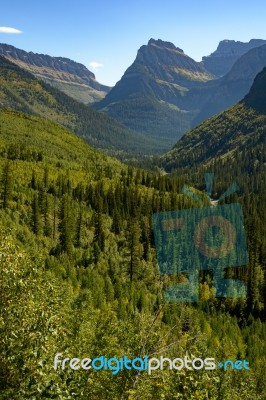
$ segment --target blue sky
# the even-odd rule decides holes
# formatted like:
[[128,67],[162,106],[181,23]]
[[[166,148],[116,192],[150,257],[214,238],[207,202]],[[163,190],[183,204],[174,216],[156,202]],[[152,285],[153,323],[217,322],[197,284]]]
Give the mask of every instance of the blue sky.
[[98,81],[105,84],[114,85],[121,77],[130,64],[134,61],[139,47],[147,43],[150,38],[161,39],[172,42],[198,61],[215,50],[220,40],[229,39],[248,41],[252,38],[259,38],[266,39],[266,0],[259,0],[235,2],[227,0],[197,0],[133,0],[108,0],[78,0],[72,1],[64,0],[10,0],[1,2],[0,27],[9,27],[23,31],[19,34],[0,32],[0,42],[11,44],[24,50],[47,54],[54,56],[64,56],[86,65],[95,74]]

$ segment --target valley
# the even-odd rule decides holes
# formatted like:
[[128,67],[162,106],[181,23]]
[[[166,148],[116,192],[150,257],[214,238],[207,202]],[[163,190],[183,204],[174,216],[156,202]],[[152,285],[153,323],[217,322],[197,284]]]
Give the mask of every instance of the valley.
[[[252,40],[247,43],[222,40],[215,52],[200,62],[195,61],[170,42],[151,39],[138,51],[137,58],[114,88],[103,88],[88,70],[68,59],[33,54],[0,45],[0,49],[11,52],[0,57],[0,223],[1,227],[0,320],[0,398],[4,400],[51,399],[129,400],[140,399],[265,400],[266,324],[266,202],[266,65],[264,40]],[[215,270],[204,265],[198,272],[197,301],[167,301],[165,294],[168,288],[188,284],[188,274],[184,271],[162,273],[159,267],[160,244],[168,233],[167,253],[175,265],[176,261],[187,262],[187,254],[196,239],[186,237],[178,224],[155,232],[153,219],[166,213],[201,214],[212,203],[212,210],[220,210],[231,204],[241,207],[249,261],[243,265],[231,264],[223,270],[224,278],[243,283],[246,288],[245,296],[217,295]],[[72,359],[161,357],[172,359],[215,359],[215,368],[211,370],[200,368],[195,371],[158,369],[149,374],[147,370],[124,369],[113,375],[110,370],[54,369],[54,360],[57,353]],[[229,360],[240,361],[251,368],[243,371],[221,368]],[[219,198],[232,186],[236,188],[218,202]],[[212,173],[213,182],[203,178]],[[198,255],[191,263],[203,259]],[[70,93],[76,83],[78,89]]]

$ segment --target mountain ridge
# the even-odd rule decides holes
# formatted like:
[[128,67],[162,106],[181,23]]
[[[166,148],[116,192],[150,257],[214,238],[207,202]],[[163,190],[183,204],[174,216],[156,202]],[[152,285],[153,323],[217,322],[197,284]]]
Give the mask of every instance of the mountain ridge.
[[244,42],[226,39],[219,42],[217,49],[208,56],[202,57],[202,62],[205,68],[216,76],[219,77],[226,75],[230,70],[237,59],[253,48],[259,47],[264,44],[266,44],[266,41],[262,39],[252,39],[248,42]]
[[182,137],[176,144],[171,151],[162,156],[162,163],[165,169],[169,172],[181,168],[190,168],[199,167],[199,165],[211,166],[212,163],[218,160],[223,165],[229,162],[237,167],[242,166],[245,170],[254,171],[259,171],[264,178],[260,180],[265,182],[266,149],[266,66],[256,77],[252,86],[249,92],[244,99],[229,109],[205,121]]
[[[19,67],[5,58],[0,56],[0,107],[16,110],[43,117],[60,124],[83,138],[90,144],[97,148],[113,154],[116,154],[121,156],[127,154],[132,155],[142,153],[142,151],[158,151],[158,144],[136,132],[133,132],[105,114],[100,113],[79,102],[45,82],[37,79],[29,72]],[[148,150],[150,145],[153,150]]]
[[20,67],[29,71],[36,77],[43,80],[79,101],[81,101],[86,104],[99,100],[107,94],[111,88],[101,84],[96,80],[95,75],[82,64],[65,57],[53,57],[49,55],[30,52],[26,52],[26,51],[7,44],[0,44],[0,54],[16,64]]
[[217,114],[240,101],[249,91],[257,74],[266,66],[266,44],[261,46],[253,48],[239,58],[234,64],[230,71],[224,76],[213,82],[213,87],[210,87],[207,100],[199,113],[192,122],[192,128],[206,119],[211,117],[216,114]]
[[132,129],[160,138],[162,141],[166,138],[173,142],[190,128],[190,123],[197,111],[197,99],[189,103],[186,102],[186,94],[190,88],[196,85],[201,86],[207,81],[214,78],[205,69],[202,64],[195,61],[172,43],[160,40],[150,39],[147,45],[141,46],[133,63],[125,72],[121,79],[103,100],[93,105],[95,109],[105,112]]
[[[262,39],[251,39],[248,43],[224,40],[220,42],[217,49],[211,56],[203,58],[203,62],[197,62],[190,57],[181,49],[170,42],[152,38],[138,50],[136,58],[132,64],[125,72],[122,78],[100,102],[94,104],[93,108],[102,111],[118,120],[126,126],[134,130],[157,137],[163,142],[167,138],[173,145],[186,132],[204,120],[222,111],[241,100],[250,88],[256,75],[266,64],[266,41]],[[230,58],[226,68],[232,67],[225,75],[219,78],[209,72],[205,64],[213,58],[217,58],[221,65],[224,54]]]

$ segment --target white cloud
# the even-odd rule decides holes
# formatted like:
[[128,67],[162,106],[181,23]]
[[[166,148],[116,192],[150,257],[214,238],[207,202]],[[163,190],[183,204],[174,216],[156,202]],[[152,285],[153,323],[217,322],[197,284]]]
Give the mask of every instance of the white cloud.
[[89,67],[95,70],[96,71],[100,68],[104,67],[104,65],[95,61],[91,61],[93,62],[90,62]]
[[9,27],[0,27],[0,33],[9,34],[19,34],[23,33],[22,31],[15,28]]

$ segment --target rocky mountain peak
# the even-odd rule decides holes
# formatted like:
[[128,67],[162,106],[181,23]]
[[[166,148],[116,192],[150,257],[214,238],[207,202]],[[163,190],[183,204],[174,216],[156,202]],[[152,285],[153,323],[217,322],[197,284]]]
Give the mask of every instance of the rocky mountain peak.
[[161,39],[156,40],[151,38],[148,43],[148,46],[156,46],[164,49],[175,50],[180,51],[178,52],[183,53],[185,52],[181,49],[175,46],[173,43],[161,40]]
[[[212,79],[212,75],[208,73],[201,63],[197,62],[185,54],[183,50],[177,47],[173,43],[160,40],[150,39],[147,45],[142,45],[138,51],[137,56],[134,62],[128,70],[130,73],[144,67],[145,71],[150,74],[153,78],[159,79],[167,82],[171,82],[182,85],[186,83],[190,85],[193,80],[207,80]],[[194,76],[189,75],[194,73]]]
[[266,41],[261,39],[252,39],[248,42],[244,42],[232,40],[223,40],[219,42],[218,46],[216,51],[211,54],[212,55],[216,55],[220,52],[229,53],[234,53],[238,55],[241,54],[241,55],[248,51],[249,50],[255,47],[258,47],[264,44],[265,44]]
[[244,42],[226,39],[221,41],[220,42],[216,50],[208,56],[202,58],[202,62],[205,68],[211,73],[218,77],[223,76],[228,73],[234,64],[239,58],[250,50],[254,48],[259,47],[266,44],[266,40],[260,39],[252,39],[248,42]]
[[50,67],[51,69],[63,72],[67,72],[73,74],[78,74],[85,81],[91,80],[91,79],[95,80],[95,75],[85,67],[85,66],[70,59],[62,57],[53,57],[48,55],[35,53],[31,51],[27,52],[10,45],[4,44],[0,44],[0,54],[14,60],[21,61],[33,66],[40,67]]

